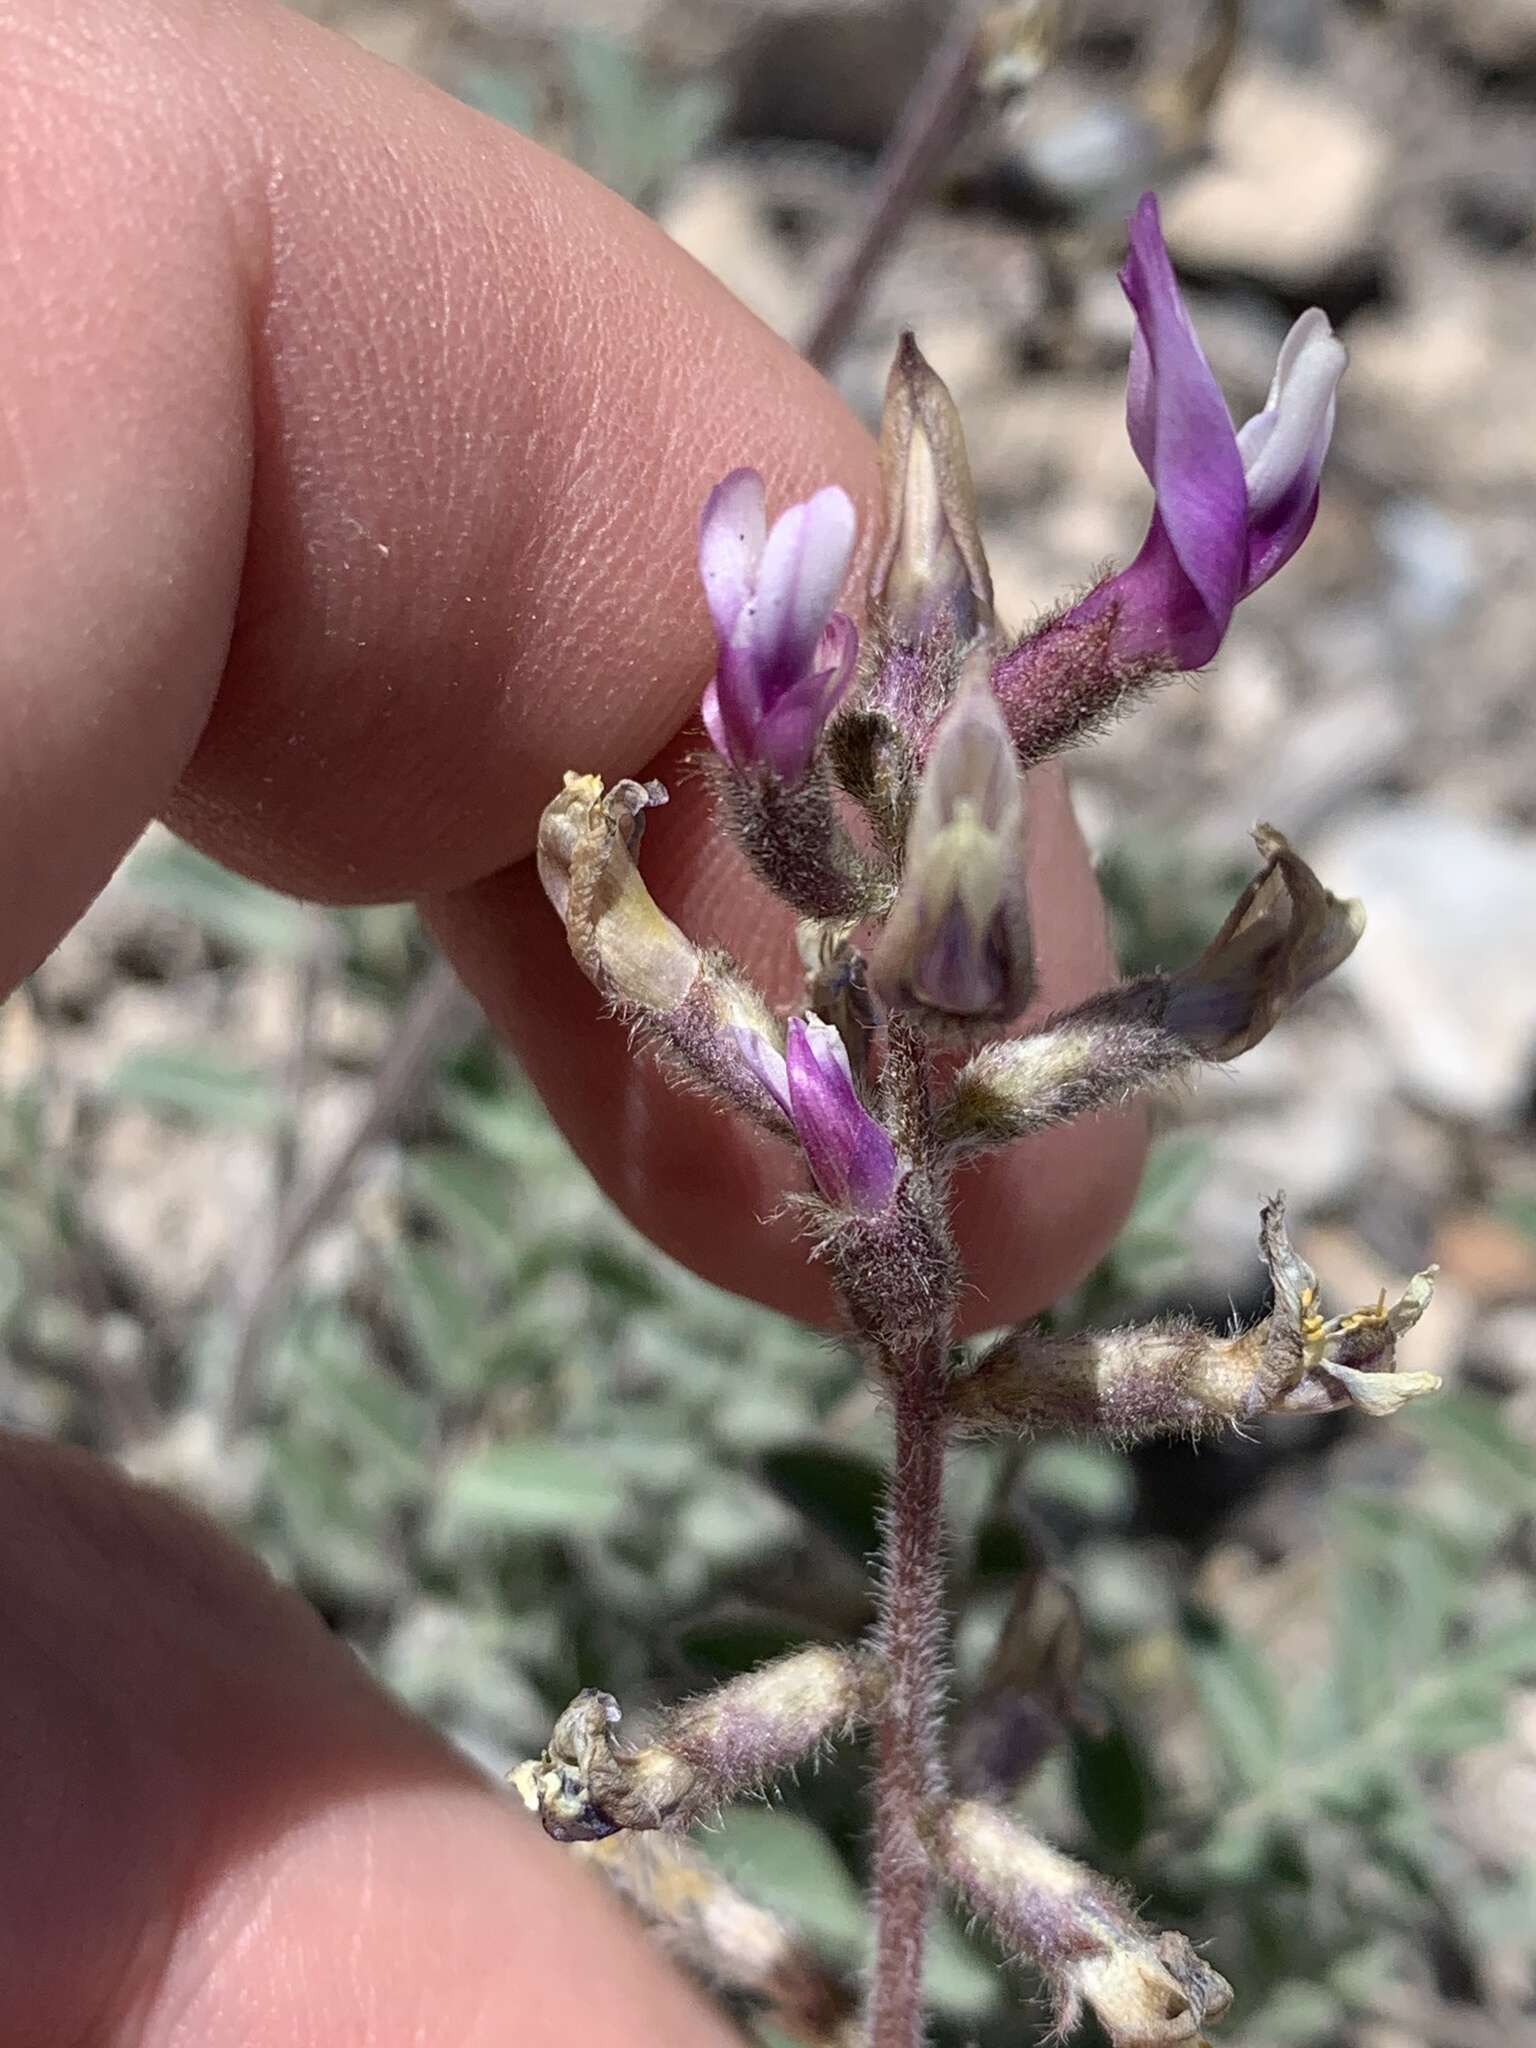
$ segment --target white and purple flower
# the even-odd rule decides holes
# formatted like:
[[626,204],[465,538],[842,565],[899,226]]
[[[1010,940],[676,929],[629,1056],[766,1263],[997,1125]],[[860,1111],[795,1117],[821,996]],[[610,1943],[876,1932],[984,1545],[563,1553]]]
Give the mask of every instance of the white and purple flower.
[[1129,252],[1120,280],[1137,318],[1128,375],[1127,422],[1132,445],[1157,494],[1154,515],[1141,551],[1129,567],[1097,588],[1067,617],[1084,622],[1114,609],[1116,651],[1127,660],[1162,658],[1181,670],[1199,667],[1215,655],[1237,604],[1282,568],[1304,541],[1316,515],[1321,470],[1333,428],[1336,390],[1348,357],[1324,314],[1315,307],[1300,316],[1283,342],[1265,407],[1236,431],[1181,298],[1161,229],[1155,197],[1146,194],[1131,221]]
[[743,1057],[757,1079],[794,1125],[819,1192],[832,1205],[868,1215],[887,1207],[898,1180],[898,1159],[889,1135],[864,1107],[855,1088],[847,1054],[837,1030],[816,1016],[790,1019],[783,1056],[758,1032],[739,1027],[737,1034]]
[[710,493],[700,521],[700,572],[719,645],[718,668],[703,697],[702,714],[712,744],[738,774],[764,770],[786,785],[798,784],[810,766],[822,729],[852,683],[858,652],[858,632],[849,617],[834,609],[851,558],[856,524],[853,505],[845,491],[833,485],[788,508],[767,528],[763,479],[747,467],[732,472]]

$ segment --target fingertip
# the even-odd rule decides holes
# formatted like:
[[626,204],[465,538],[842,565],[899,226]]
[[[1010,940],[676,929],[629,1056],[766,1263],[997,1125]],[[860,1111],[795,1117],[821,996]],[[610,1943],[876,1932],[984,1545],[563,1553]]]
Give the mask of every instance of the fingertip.
[[639,1928],[571,1855],[554,1847],[503,1792],[386,1696],[346,1646],[208,1520],[76,1451],[0,1436],[0,1638],[0,1715],[8,1761],[0,1780],[0,1960],[6,2048],[128,2042],[139,2048],[293,2048],[293,2044],[428,2040],[445,2048],[564,2048],[577,2039],[593,2048],[725,2048],[729,2033],[645,1941]]

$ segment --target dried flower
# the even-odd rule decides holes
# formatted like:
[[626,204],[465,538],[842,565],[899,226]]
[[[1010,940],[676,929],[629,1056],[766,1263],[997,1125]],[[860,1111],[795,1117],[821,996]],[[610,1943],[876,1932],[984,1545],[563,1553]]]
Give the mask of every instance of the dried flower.
[[1253,833],[1266,864],[1242,893],[1219,933],[1193,965],[1174,974],[1142,976],[1048,1019],[1037,1032],[984,1046],[958,1073],[940,1116],[940,1137],[952,1158],[994,1147],[1117,1104],[1188,1071],[1196,1061],[1227,1062],[1261,1041],[1289,1008],[1348,955],[1364,927],[1362,905],[1332,896],[1276,829],[1260,824]]
[[1160,228],[1156,199],[1147,193],[1131,222],[1129,254],[1120,280],[1136,314],[1127,391],[1127,423],[1133,447],[1157,494],[1153,521],[1137,559],[1068,613],[1068,623],[1113,613],[1116,658],[1150,658],[1179,669],[1197,668],[1215,655],[1237,603],[1273,576],[1299,548],[1316,517],[1321,469],[1333,428],[1336,389],[1348,358],[1324,314],[1314,307],[1297,319],[1282,346],[1265,407],[1236,432],[1181,297]]
[[623,1716],[613,1696],[590,1687],[577,1694],[556,1722],[543,1758],[532,1769],[530,1784],[546,1832],[560,1841],[599,1841],[623,1829],[685,1828],[711,1815],[730,1798],[759,1790],[771,1777],[846,1734],[873,1710],[885,1682],[877,1663],[864,1653],[817,1645],[791,1653],[668,1711],[649,1743],[635,1749],[620,1747],[612,1734]]
[[739,775],[762,770],[788,786],[800,782],[811,763],[822,729],[853,680],[859,636],[851,620],[833,608],[848,568],[855,535],[855,511],[845,491],[831,485],[789,508],[767,529],[763,480],[755,470],[733,470],[710,494],[701,517],[699,563],[719,648],[717,670],[702,699],[702,716],[714,747]]
[[[713,1986],[767,2008],[781,2033],[809,2048],[857,2048],[857,1988],[844,1972],[816,1952],[799,1931],[734,1887],[711,1857],[678,1833],[624,1831],[571,1843],[568,1851],[596,1870],[658,1936],[671,1954]],[[542,1761],[528,1761],[508,1773],[508,1782],[530,1812],[538,1814]]]
[[1291,1245],[1286,1228],[1284,1198],[1277,1195],[1262,1212],[1260,1245],[1274,1288],[1274,1308],[1265,1328],[1287,1362],[1285,1385],[1269,1405],[1281,1413],[1325,1413],[1353,1406],[1374,1417],[1390,1416],[1411,1399],[1439,1390],[1441,1379],[1427,1372],[1400,1373],[1395,1370],[1397,1340],[1419,1322],[1434,1292],[1435,1267],[1414,1274],[1400,1298],[1389,1307],[1384,1289],[1376,1302],[1328,1319],[1321,1315],[1317,1276]]
[[599,777],[567,772],[562,789],[542,814],[537,843],[537,870],[546,894],[566,923],[574,957],[588,977],[620,1004],[667,1012],[684,999],[699,973],[700,952],[656,906],[634,863],[648,809],[667,802],[667,791],[658,783],[643,785],[625,778],[606,791]]
[[1020,1824],[977,1800],[964,1800],[945,1806],[932,1825],[932,1853],[947,1879],[1011,1950],[1043,1972],[1055,1996],[1058,2026],[1064,2034],[1075,2024],[1085,2003],[1092,2008],[1115,2048],[1172,2048],[1197,2042],[1206,2019],[1219,2019],[1231,2003],[1231,1989],[1179,1933],[1156,1933],[1142,1922],[1114,1886],[1049,1846]]
[[1266,865],[1245,889],[1216,936],[1193,965],[1171,977],[1160,1022],[1210,1061],[1229,1061],[1265,1038],[1280,1015],[1350,955],[1364,930],[1365,912],[1359,900],[1335,898],[1274,827],[1260,823],[1252,835]]
[[908,332],[902,335],[888,379],[881,429],[881,462],[885,496],[883,537],[871,574],[870,591],[888,629],[900,640],[916,644],[943,633],[963,648],[992,622],[992,582],[977,524],[975,500],[961,422],[951,396]]
[[1035,983],[1025,878],[1023,783],[1005,721],[990,686],[986,653],[973,654],[956,699],[938,726],[913,810],[902,889],[871,959],[871,985],[886,1004],[944,1020],[1006,1020],[1023,1008]]
[[759,1033],[744,1030],[738,1035],[743,1057],[764,1088],[794,1124],[818,1189],[829,1204],[866,1215],[885,1209],[895,1189],[899,1173],[896,1153],[888,1134],[863,1105],[854,1084],[848,1055],[838,1031],[819,1017],[791,1018],[783,1056]]
[[1321,1316],[1316,1278],[1287,1238],[1284,1199],[1278,1195],[1262,1210],[1260,1246],[1275,1291],[1272,1313],[1249,1329],[1218,1335],[1187,1317],[1170,1317],[1145,1327],[1062,1335],[1028,1326],[1008,1332],[984,1353],[973,1371],[950,1382],[947,1405],[952,1427],[967,1433],[1024,1433],[1066,1428],[1127,1443],[1158,1435],[1199,1435],[1233,1425],[1249,1425],[1266,1413],[1325,1413],[1351,1406],[1377,1418],[1440,1386],[1434,1374],[1396,1372],[1396,1341],[1419,1321],[1433,1293],[1433,1268],[1417,1274],[1394,1306],[1385,1299],[1329,1320]]
[[657,906],[634,863],[645,811],[667,800],[662,785],[621,781],[607,792],[598,776],[567,773],[561,793],[545,808],[538,834],[537,867],[545,892],[564,920],[572,956],[591,981],[674,1068],[777,1135],[787,1135],[784,1119],[740,1059],[741,1033],[776,1039],[778,1026],[762,996],[723,952],[699,950]]

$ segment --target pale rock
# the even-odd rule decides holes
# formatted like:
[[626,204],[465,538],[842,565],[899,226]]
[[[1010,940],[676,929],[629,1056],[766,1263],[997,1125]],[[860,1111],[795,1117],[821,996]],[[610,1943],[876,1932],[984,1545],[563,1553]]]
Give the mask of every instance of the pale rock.
[[1375,809],[1353,819],[1313,849],[1316,866],[1336,892],[1363,897],[1369,918],[1365,938],[1339,973],[1372,1021],[1392,1068],[1408,1091],[1441,1113],[1495,1126],[1518,1116],[1530,1088],[1536,1043],[1536,837],[1419,802]]
[[1536,277],[1527,266],[1471,257],[1441,246],[1413,250],[1398,281],[1399,304],[1363,313],[1348,329],[1350,364],[1345,391],[1352,418],[1365,430],[1360,438],[1378,472],[1401,485],[1422,485],[1443,499],[1465,484],[1528,493],[1533,465],[1533,438],[1529,401],[1529,338],[1536,321]]
[[1436,36],[1443,36],[1480,66],[1496,71],[1520,68],[1536,61],[1536,7],[1531,0],[1453,0],[1396,0],[1399,10]]
[[1484,1318],[1478,1333],[1479,1360],[1510,1388],[1526,1392],[1536,1390],[1536,1306],[1517,1305],[1495,1311]]
[[1364,115],[1331,90],[1302,74],[1265,62],[1253,62],[1235,74],[1217,104],[1211,138],[1212,161],[1169,194],[1163,212],[1165,232],[1176,261],[1199,270],[1233,273],[1299,292],[1370,259],[1376,239],[1378,202],[1390,157],[1390,139]]
[[796,262],[776,236],[763,206],[760,185],[746,168],[716,161],[695,168],[680,179],[659,219],[670,236],[775,331],[788,338],[798,338],[808,327],[813,308],[804,264]]
[[1180,1124],[1210,1145],[1208,1165],[1190,1213],[1180,1229],[1190,1246],[1198,1278],[1208,1286],[1239,1289],[1258,1278],[1256,1235],[1259,1204],[1278,1189],[1285,1192],[1292,1216],[1298,1219],[1342,1204],[1358,1182],[1386,1107],[1391,1076],[1357,1034],[1340,1029],[1337,1017],[1318,1013],[1332,1000],[1326,991],[1281,1023],[1274,1034],[1229,1066],[1203,1076]]

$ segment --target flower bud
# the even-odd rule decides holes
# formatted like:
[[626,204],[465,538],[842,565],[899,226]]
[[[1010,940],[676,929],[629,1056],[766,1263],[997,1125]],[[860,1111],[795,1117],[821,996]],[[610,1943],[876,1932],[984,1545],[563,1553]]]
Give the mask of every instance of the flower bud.
[[739,775],[764,774],[789,787],[801,782],[810,765],[826,722],[853,682],[859,639],[851,619],[833,608],[846,574],[856,533],[854,507],[844,490],[832,485],[788,509],[767,529],[763,479],[752,469],[737,469],[711,492],[701,517],[699,563],[719,648],[718,667],[701,704],[705,726],[717,751]]
[[945,631],[959,648],[992,626],[992,583],[977,523],[974,493],[961,423],[951,396],[908,332],[902,335],[888,380],[881,429],[880,454],[884,488],[884,527],[880,550],[871,572],[870,593],[894,639],[913,645]]
[[897,1154],[888,1133],[862,1104],[855,1088],[847,1052],[836,1029],[818,1017],[790,1019],[784,1056],[758,1032],[744,1031],[738,1035],[743,1058],[770,1097],[791,1120],[820,1194],[833,1206],[861,1214],[876,1214],[889,1204],[899,1177]]
[[914,806],[901,891],[871,956],[871,986],[888,1005],[938,1020],[1005,1021],[1023,1008],[1035,983],[1025,875],[1023,784],[1008,732],[988,679],[986,654],[979,651],[967,665],[959,693],[937,728]]

